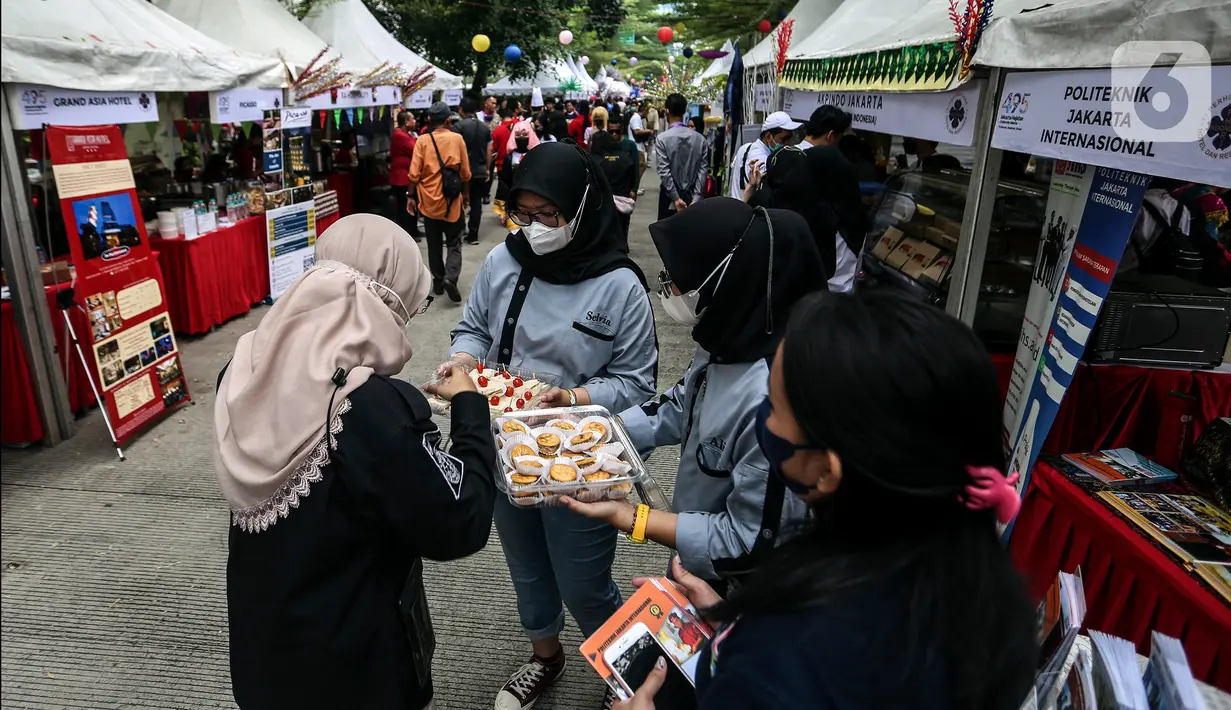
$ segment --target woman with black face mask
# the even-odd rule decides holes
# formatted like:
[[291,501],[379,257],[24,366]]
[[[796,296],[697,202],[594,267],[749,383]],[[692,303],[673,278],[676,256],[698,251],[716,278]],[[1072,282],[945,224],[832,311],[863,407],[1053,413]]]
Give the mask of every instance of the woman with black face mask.
[[[518,228],[490,252],[478,271],[460,322],[452,333],[451,363],[473,368],[477,358],[560,377],[560,388],[542,394],[543,407],[595,404],[616,412],[644,401],[656,391],[657,349],[653,312],[641,269],[621,249],[622,237],[608,183],[582,148],[557,141],[532,148],[518,166],[507,204],[508,214]],[[515,670],[497,696],[496,710],[524,710],[564,673],[565,655],[559,636],[564,624],[565,604],[585,636],[593,633],[620,607],[620,593],[611,576],[617,531],[560,507],[526,508],[512,505],[506,497],[496,501],[496,524],[514,585],[520,621],[533,646],[533,657]]]
[[[540,142],[529,121],[522,121],[514,124],[511,130],[504,160],[499,167],[496,200],[502,203],[507,202],[509,194],[514,183],[517,168],[528,152]],[[513,229],[512,222],[508,219],[506,205],[504,221],[505,228]]]
[[[1035,613],[998,537],[996,523],[1012,519],[1019,505],[1000,442],[1001,399],[994,368],[981,342],[969,328],[937,308],[886,292],[853,295],[824,293],[807,298],[797,306],[772,366],[768,397],[759,409],[755,429],[771,473],[812,509],[808,529],[781,546],[724,601],[701,580],[676,568],[678,581],[704,616],[720,626],[698,660],[696,690],[700,710],[807,708],[811,710],[1017,710],[1031,689],[1037,657]],[[621,710],[649,710],[666,669],[654,671],[632,701],[615,706]]]
[[[790,310],[799,299],[820,286],[815,277],[821,263],[806,225],[798,215],[784,210],[755,209],[739,201],[724,197],[705,200],[649,228],[666,270],[659,278],[664,308],[674,320],[691,327],[696,350],[682,381],[664,394],[619,414],[634,446],[646,458],[659,446],[681,445],[672,512],[648,511],[645,537],[678,550],[684,569],[719,585],[748,573],[808,511],[803,502],[789,495],[782,482],[769,479],[767,462],[757,444],[754,427],[757,408],[766,397],[770,360],[785,328]],[[627,502],[570,503],[571,509],[629,532],[638,511]]]

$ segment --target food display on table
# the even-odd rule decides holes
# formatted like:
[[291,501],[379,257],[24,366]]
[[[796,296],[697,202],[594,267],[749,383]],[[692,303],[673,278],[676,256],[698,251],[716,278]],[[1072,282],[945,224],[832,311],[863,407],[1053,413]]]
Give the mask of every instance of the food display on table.
[[[524,410],[537,409],[540,402],[540,396],[553,387],[553,378],[528,371],[480,363],[468,373],[478,392],[488,400],[489,412],[492,418]],[[434,412],[445,415],[449,410],[449,402],[431,395],[428,400]]]
[[642,496],[646,482],[653,490],[652,496],[661,498],[661,492],[649,477],[636,453],[628,444],[626,434],[612,415],[601,407],[585,406],[571,408],[506,413],[496,418],[493,425],[504,473],[500,485],[514,504],[526,507],[545,507],[559,505],[561,497],[566,495],[584,502],[625,499],[632,491],[636,483]]

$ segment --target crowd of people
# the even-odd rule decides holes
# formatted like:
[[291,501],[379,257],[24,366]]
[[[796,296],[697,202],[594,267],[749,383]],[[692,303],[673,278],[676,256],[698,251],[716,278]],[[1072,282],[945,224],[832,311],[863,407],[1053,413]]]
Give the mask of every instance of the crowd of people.
[[[867,226],[861,199],[858,145],[850,145],[850,115],[825,105],[801,125],[782,112],[768,115],[758,139],[735,151],[725,191],[715,183],[703,122],[689,122],[685,97],[671,95],[661,119],[655,107],[582,100],[527,113],[516,100],[464,101],[458,115],[439,102],[421,116],[399,113],[392,160],[406,180],[398,187],[398,223],[371,214],[344,217],[317,238],[317,261],[239,342],[217,385],[214,468],[233,513],[227,580],[233,689],[242,710],[273,708],[431,708],[433,630],[423,591],[422,560],[452,561],[486,547],[493,520],[516,595],[516,611],[530,646],[528,657],[492,695],[496,710],[529,710],[562,675],[571,660],[560,640],[567,613],[588,637],[619,609],[622,595],[611,573],[619,535],[635,533],[677,552],[669,574],[716,631],[698,663],[695,708],[857,708],[1016,709],[1032,684],[1036,655],[1034,611],[995,531],[1018,503],[1000,443],[1000,393],[991,359],[972,330],[937,308],[886,293],[853,291],[854,266]],[[670,445],[680,450],[671,510],[564,498],[562,507],[516,507],[495,488],[501,471],[486,401],[467,374],[484,361],[558,375],[542,406],[598,405],[618,416],[642,458]],[[433,394],[451,402],[448,448],[422,391],[395,377],[410,359],[415,318],[443,293],[460,303],[463,227],[472,240],[493,181],[495,206],[509,231],[486,255],[469,289]],[[628,254],[630,219],[647,165],[661,177],[657,218],[648,231],[664,267],[653,279]],[[685,372],[660,372],[654,297],[671,319],[689,328],[696,348]],[[608,691],[603,707],[648,710],[666,674],[659,666],[627,701]],[[415,242],[417,214],[423,217],[427,264]]]

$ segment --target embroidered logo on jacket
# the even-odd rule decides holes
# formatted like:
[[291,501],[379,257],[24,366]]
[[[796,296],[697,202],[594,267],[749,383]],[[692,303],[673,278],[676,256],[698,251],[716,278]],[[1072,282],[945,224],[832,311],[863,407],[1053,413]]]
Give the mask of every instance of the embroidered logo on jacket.
[[464,470],[464,465],[462,461],[442,450],[440,446],[442,436],[439,429],[423,434],[422,445],[433,461],[454,495],[455,500],[460,499]]

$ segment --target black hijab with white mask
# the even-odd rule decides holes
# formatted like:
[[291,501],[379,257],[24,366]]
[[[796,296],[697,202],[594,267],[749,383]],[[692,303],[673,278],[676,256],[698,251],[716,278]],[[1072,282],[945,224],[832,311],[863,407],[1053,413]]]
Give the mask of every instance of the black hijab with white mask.
[[[824,286],[823,265],[807,222],[791,210],[755,208],[730,197],[709,198],[667,219],[650,225],[650,233],[666,269],[659,279],[664,308],[673,319],[693,327],[692,338],[717,363],[751,362],[773,356],[792,307],[801,297]],[[672,294],[672,284],[681,294]]]
[[529,152],[519,165],[509,196],[509,213],[515,212],[519,192],[531,192],[553,203],[568,222],[553,227],[534,221],[507,235],[505,245],[522,268],[537,278],[552,284],[574,284],[623,268],[631,269],[648,289],[646,278],[638,265],[621,248],[624,240],[610,188],[604,175],[594,167],[589,156],[571,142],[542,143]]

